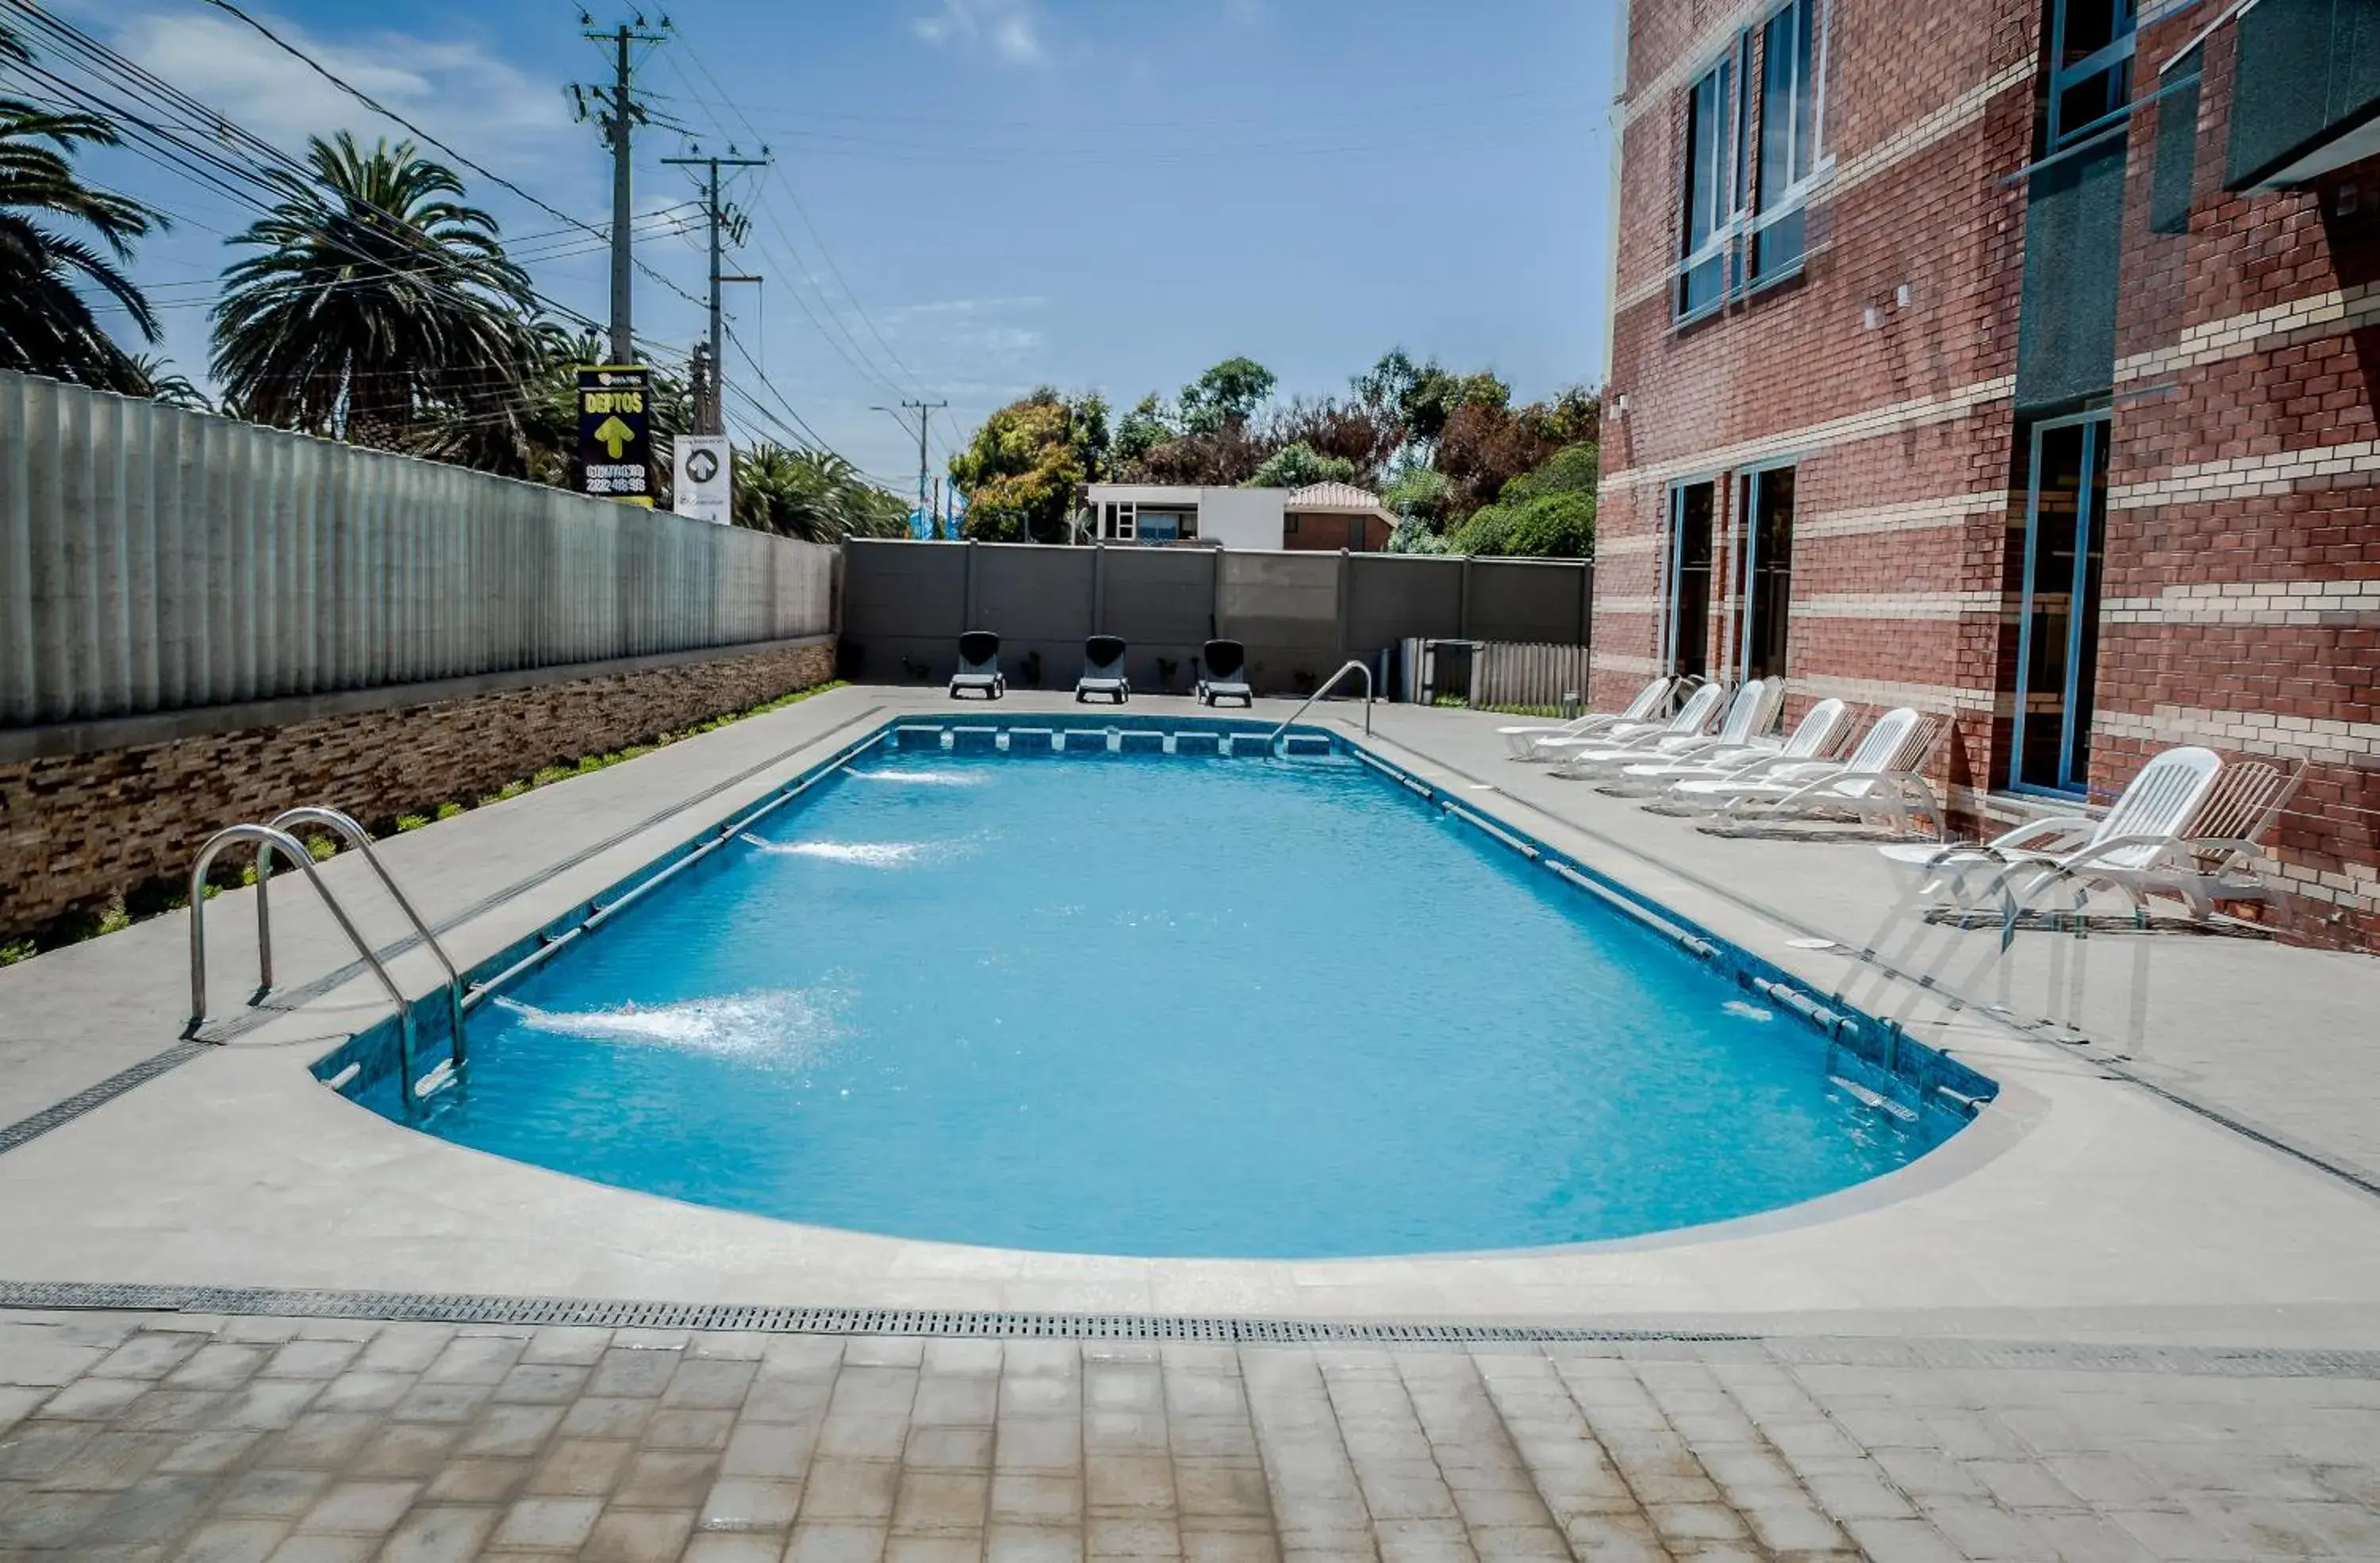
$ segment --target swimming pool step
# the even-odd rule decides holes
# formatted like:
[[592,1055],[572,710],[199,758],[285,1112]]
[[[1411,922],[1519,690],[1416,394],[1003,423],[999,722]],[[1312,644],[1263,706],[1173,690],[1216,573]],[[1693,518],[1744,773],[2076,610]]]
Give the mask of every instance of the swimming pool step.
[[1008,727],[906,723],[893,729],[891,746],[899,752],[1005,753],[1012,755],[1087,754],[1171,755],[1194,757],[1269,757],[1278,752],[1295,757],[1327,757],[1337,752],[1333,738],[1317,733],[1289,734],[1276,745],[1271,735],[1264,733],[1196,731],[1169,733],[1152,729]]

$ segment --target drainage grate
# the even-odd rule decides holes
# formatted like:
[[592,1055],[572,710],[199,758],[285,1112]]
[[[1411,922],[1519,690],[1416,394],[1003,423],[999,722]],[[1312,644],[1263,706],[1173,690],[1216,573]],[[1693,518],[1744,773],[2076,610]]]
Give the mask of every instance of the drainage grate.
[[150,1312],[346,1318],[394,1321],[868,1336],[1190,1341],[1225,1343],[1427,1343],[1654,1342],[1721,1343],[1758,1338],[1717,1331],[1633,1330],[1578,1327],[1383,1321],[1313,1321],[1220,1316],[730,1305],[507,1297],[500,1295],[315,1290],[68,1282],[0,1282],[0,1308]]
[[25,1119],[0,1127],[0,1154],[5,1154],[67,1123],[143,1084],[176,1068],[211,1049],[208,1043],[186,1041],[162,1051]]
[[65,1282],[0,1282],[0,1310],[105,1311],[536,1327],[580,1327],[845,1336],[1137,1341],[1232,1344],[1530,1345],[1636,1346],[1662,1358],[1677,1354],[1663,1348],[1749,1347],[1783,1366],[2154,1374],[2237,1378],[2309,1378],[2380,1381],[2380,1351],[2022,1341],[1860,1336],[1791,1336],[1716,1330],[1386,1320],[1298,1320],[1197,1315],[767,1306],[512,1297],[498,1295]]

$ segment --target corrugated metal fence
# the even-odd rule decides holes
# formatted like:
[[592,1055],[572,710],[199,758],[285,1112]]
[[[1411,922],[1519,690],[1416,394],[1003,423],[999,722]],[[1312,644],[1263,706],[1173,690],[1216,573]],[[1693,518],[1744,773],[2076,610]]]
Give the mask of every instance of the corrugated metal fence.
[[1566,696],[1584,697],[1587,689],[1588,650],[1580,645],[1493,643],[1480,644],[1474,656],[1471,700],[1475,706],[1509,705],[1553,706],[1560,704]]
[[372,452],[0,371],[0,726],[80,720],[825,634],[832,628],[834,550],[649,512],[402,456]]

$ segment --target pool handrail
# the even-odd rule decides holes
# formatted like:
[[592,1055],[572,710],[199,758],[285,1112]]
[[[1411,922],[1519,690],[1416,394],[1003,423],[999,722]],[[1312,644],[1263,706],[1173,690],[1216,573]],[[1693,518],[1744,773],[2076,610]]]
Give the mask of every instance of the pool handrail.
[[1364,732],[1366,737],[1370,737],[1370,710],[1374,697],[1372,674],[1368,664],[1360,659],[1351,659],[1302,702],[1295,711],[1269,735],[1268,744],[1277,743],[1305,710],[1333,688],[1352,671],[1362,673],[1365,686]]
[[[185,1036],[196,1037],[208,1017],[203,917],[207,900],[205,874],[223,849],[243,842],[257,843],[260,859],[277,850],[300,868],[366,965],[371,970],[395,1008],[409,1090],[411,1056],[411,1020],[409,1005],[385,966],[319,874],[310,854],[296,837],[273,827],[250,823],[229,826],[211,835],[194,862],[189,882],[192,1014]],[[260,996],[272,987],[269,917],[264,899],[260,893]]]
[[[460,973],[424,918],[417,911],[372,846],[370,836],[356,819],[339,809],[321,806],[304,806],[285,810],[269,822],[269,828],[295,835],[295,827],[313,823],[333,831],[357,849],[375,873],[389,894],[446,974],[453,1036],[452,1060],[458,1069],[466,1060],[464,983]],[[263,923],[270,869],[270,854],[261,854],[258,862],[257,878],[261,927]]]

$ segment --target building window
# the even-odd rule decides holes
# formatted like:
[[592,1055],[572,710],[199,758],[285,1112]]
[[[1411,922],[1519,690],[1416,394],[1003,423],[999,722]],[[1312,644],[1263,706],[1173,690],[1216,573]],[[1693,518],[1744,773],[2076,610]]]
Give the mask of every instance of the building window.
[[1741,632],[1742,676],[1747,679],[1786,676],[1796,473],[1791,466],[1759,470],[1744,476],[1742,481],[1742,541],[1738,587],[1742,614]]
[[1667,565],[1667,610],[1663,625],[1663,666],[1670,675],[1701,677],[1707,674],[1717,484],[1712,480],[1677,485],[1670,492],[1670,522]]
[[2167,67],[2170,80],[2158,100],[2150,205],[2150,231],[2163,235],[2187,235],[2194,191],[2203,45]]
[[1737,280],[1734,241],[1742,220],[1744,188],[1743,105],[1735,47],[1690,89],[1687,103],[1686,156],[1683,181],[1685,206],[1676,312],[1680,319],[1694,317],[1723,303]]
[[2131,97],[2138,0],[2051,0],[2051,67],[2048,94],[2047,151],[2054,152],[2100,130],[2127,110]]
[[1822,64],[1820,0],[1793,0],[1768,18],[1762,30],[1756,200],[1758,213],[1752,229],[1750,275],[1755,282],[1772,279],[1798,266],[1805,248],[1806,197],[1817,173]]

